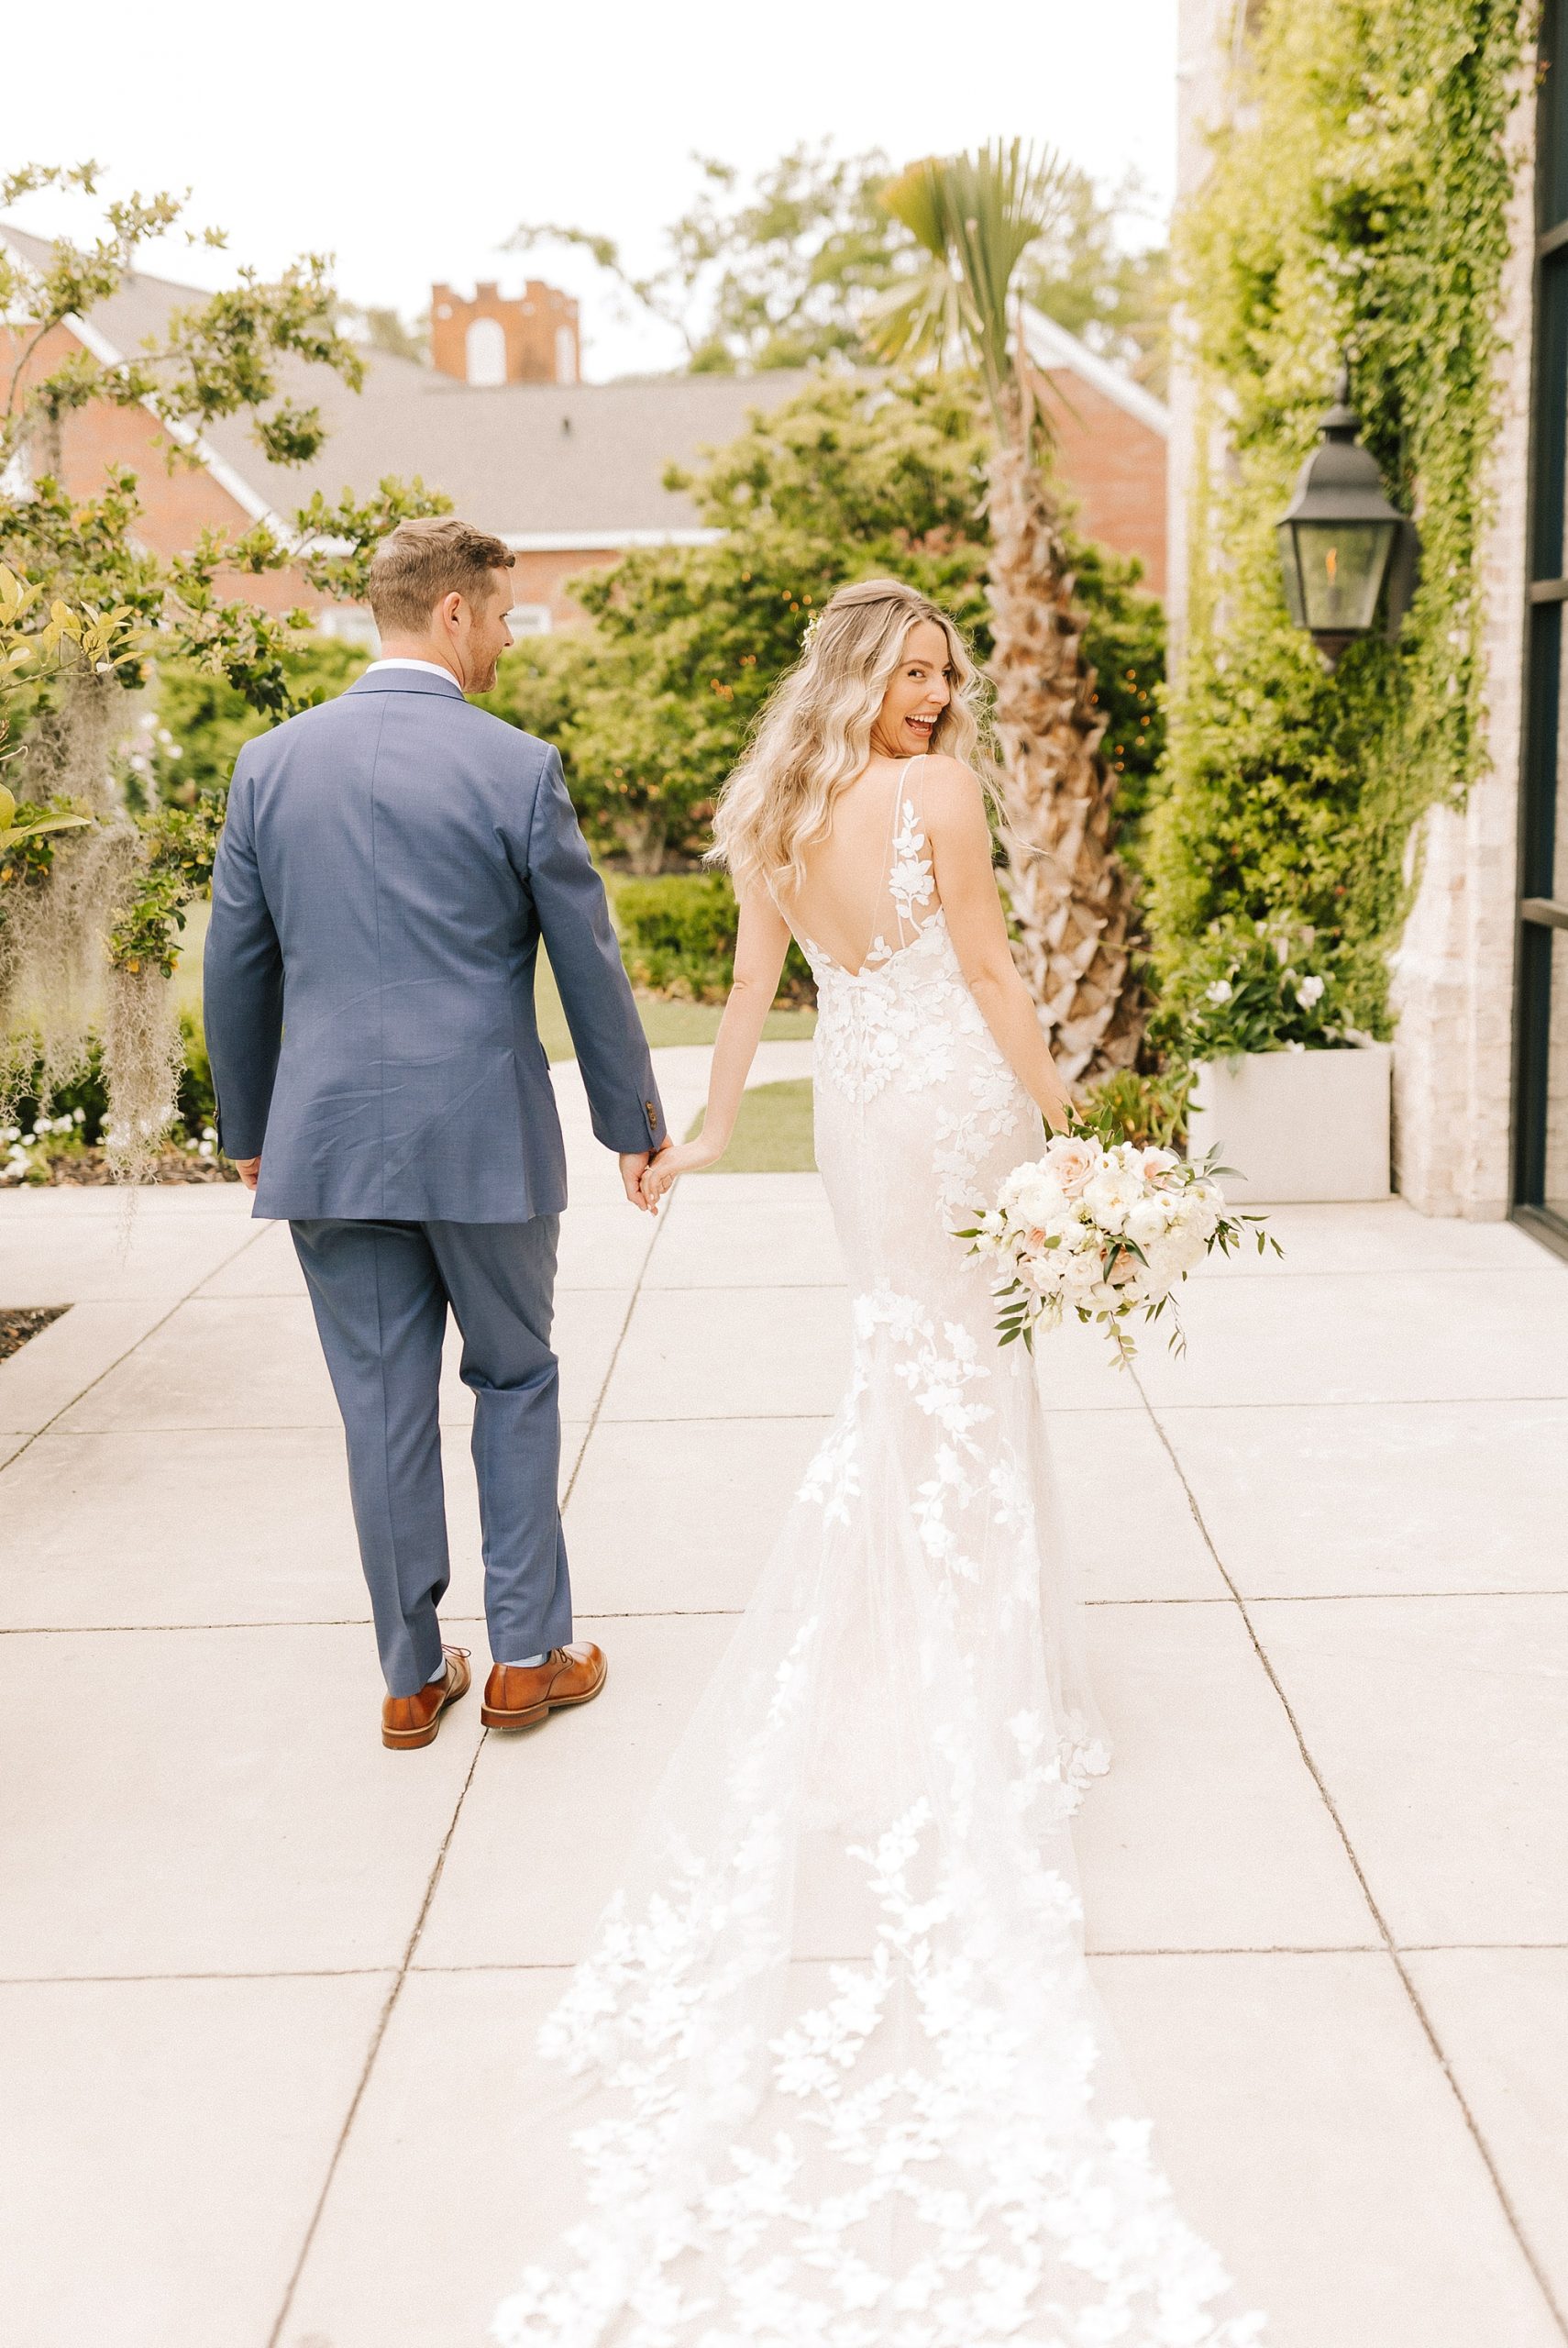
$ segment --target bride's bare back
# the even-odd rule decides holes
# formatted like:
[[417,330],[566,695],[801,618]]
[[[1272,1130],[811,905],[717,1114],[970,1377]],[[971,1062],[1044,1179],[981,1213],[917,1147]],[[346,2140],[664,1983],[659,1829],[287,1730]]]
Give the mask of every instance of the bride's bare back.
[[878,967],[909,942],[941,909],[932,858],[922,826],[923,757],[898,764],[878,759],[834,801],[830,832],[804,852],[805,878],[799,889],[780,896],[779,910],[809,954],[825,958],[851,976]]

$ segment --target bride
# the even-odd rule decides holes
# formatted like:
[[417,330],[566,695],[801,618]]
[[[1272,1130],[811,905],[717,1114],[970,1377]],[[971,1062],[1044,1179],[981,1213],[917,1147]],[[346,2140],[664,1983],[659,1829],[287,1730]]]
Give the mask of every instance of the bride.
[[567,2082],[558,2144],[572,2215],[550,2265],[531,2267],[495,2319],[502,2348],[1246,2348],[1260,2321],[1233,2312],[1219,2261],[1176,2213],[1121,2073],[1085,1963],[1068,1819],[1108,1755],[1084,1685],[1032,1358],[997,1346],[987,1276],[952,1235],[1069,1105],[1009,949],[977,756],[978,675],[952,622],[910,588],[881,580],[841,589],[826,605],[720,802],[714,840],[739,894],[739,939],[700,1140],[664,1150],[644,1177],[648,1203],[723,1153],[792,932],[818,981],[814,1139],[854,1300],[852,1380],[714,1682],[682,1738],[638,1843],[638,1858],[541,2036],[541,2053]]

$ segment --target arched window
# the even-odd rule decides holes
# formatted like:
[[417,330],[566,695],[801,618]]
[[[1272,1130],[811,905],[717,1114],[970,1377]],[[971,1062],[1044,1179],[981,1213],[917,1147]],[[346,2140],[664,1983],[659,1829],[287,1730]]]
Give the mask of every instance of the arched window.
[[556,328],[556,381],[560,383],[576,383],[577,378],[576,339],[571,328],[564,324]]
[[507,374],[505,336],[502,324],[491,316],[473,319],[467,330],[466,340],[467,380],[471,386],[489,387],[505,383]]

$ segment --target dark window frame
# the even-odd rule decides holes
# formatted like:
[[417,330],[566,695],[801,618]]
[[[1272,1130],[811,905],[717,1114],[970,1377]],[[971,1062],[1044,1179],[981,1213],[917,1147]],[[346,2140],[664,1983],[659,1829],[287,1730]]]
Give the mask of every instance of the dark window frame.
[[1549,1121],[1551,954],[1555,932],[1568,925],[1568,903],[1553,898],[1559,779],[1558,759],[1568,577],[1564,514],[1568,493],[1568,0],[1546,0],[1541,22],[1540,89],[1537,104],[1537,204],[1533,318],[1515,968],[1516,1047],[1512,1141],[1514,1218],[1555,1251],[1568,1257],[1568,1220],[1545,1204],[1546,1146]]

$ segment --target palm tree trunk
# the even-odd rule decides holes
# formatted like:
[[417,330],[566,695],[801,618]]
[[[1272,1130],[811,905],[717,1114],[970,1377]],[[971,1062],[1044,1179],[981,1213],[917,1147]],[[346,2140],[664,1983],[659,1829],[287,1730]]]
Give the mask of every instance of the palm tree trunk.
[[1005,765],[1002,795],[1010,831],[1009,887],[1016,932],[1015,954],[1063,1077],[1076,1088],[1135,1060],[1145,1013],[1130,960],[1134,901],[1130,877],[1113,850],[1113,775],[1099,749],[1108,719],[1094,698],[1095,673],[1081,658],[1084,618],[1072,604],[1073,579],[1047,481],[1020,428],[1004,436],[990,468],[991,552],[988,577],[994,643],[990,671],[996,691],[996,724]]

